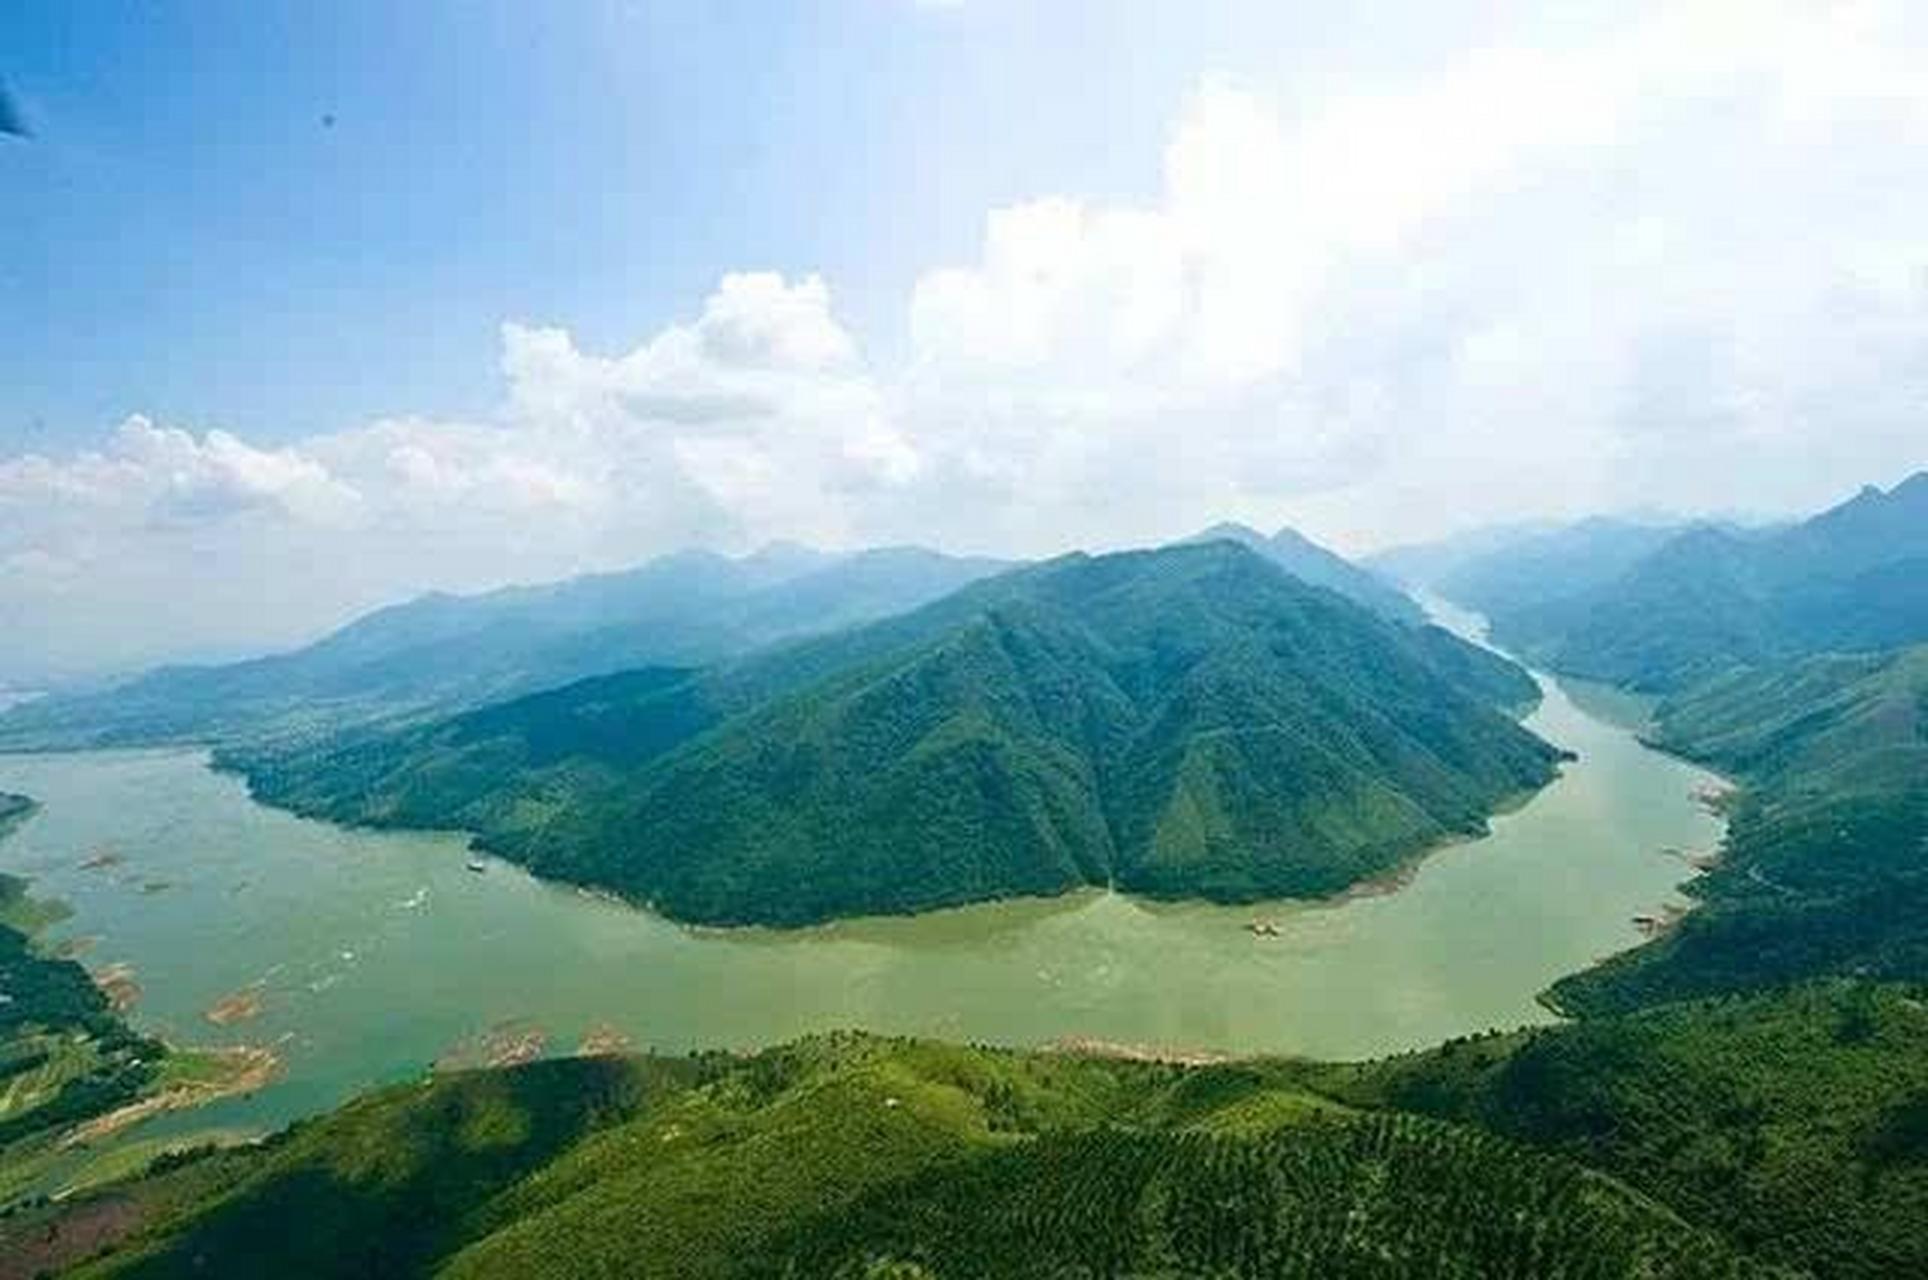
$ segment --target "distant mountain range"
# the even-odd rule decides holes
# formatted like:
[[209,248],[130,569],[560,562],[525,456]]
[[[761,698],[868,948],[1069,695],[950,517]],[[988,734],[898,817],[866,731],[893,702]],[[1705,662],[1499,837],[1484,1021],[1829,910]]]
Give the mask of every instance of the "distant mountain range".
[[1098,557],[1077,554],[984,579],[911,613],[700,671],[657,667],[596,679],[406,730],[308,748],[226,752],[264,800],[348,822],[469,828],[490,848],[549,876],[606,886],[688,921],[797,924],[848,913],[910,910],[1095,884],[1155,895],[1240,899],[1330,893],[1389,868],[1448,834],[1477,832],[1495,806],[1550,779],[1558,754],[1501,710],[1530,703],[1538,691],[1524,672],[1435,628],[1400,627],[1292,576],[1241,543],[1219,541]]
[[[783,641],[832,632],[913,609],[1012,564],[900,545],[838,554],[780,542],[738,559],[700,550],[669,554],[630,570],[464,596],[436,593],[368,614],[302,649],[238,662],[161,668],[108,688],[19,700],[0,694],[0,748],[40,749],[237,740],[289,734],[310,738],[365,723],[398,723],[552,688],[588,677],[653,665],[704,666]],[[1222,525],[1199,536],[1243,541],[1309,583],[1331,589],[1404,624],[1424,622],[1419,608],[1392,586],[1286,528],[1269,538],[1242,526]]]
[[1845,503],[1799,523],[1754,530],[1719,524],[1647,525],[1603,519],[1523,531],[1462,556],[1408,547],[1374,561],[1488,616],[1495,641],[1534,662],[1559,671],[1655,692],[1675,691],[1735,667],[1781,662],[1819,653],[1878,650],[1928,639],[1928,473],[1918,473],[1886,492],[1870,486]]
[[1438,543],[1383,551],[1368,561],[1378,571],[1425,588],[1491,618],[1554,600],[1576,597],[1613,581],[1645,556],[1689,527],[1683,524],[1649,524],[1608,517],[1592,517],[1569,524],[1522,525],[1480,531]]
[[1639,558],[1621,574],[1575,595],[1505,609],[1492,615],[1495,640],[1558,670],[1653,691],[1675,690],[1735,666],[1776,662],[1829,651],[1868,651],[1928,639],[1928,473],[1920,473],[1886,492],[1870,486],[1849,501],[1799,524],[1757,533],[1704,525],[1682,532]]
[[322,733],[353,724],[473,706],[592,676],[650,664],[711,662],[782,640],[829,631],[911,609],[1007,565],[987,558],[955,557],[915,547],[880,548],[843,555],[778,544],[741,559],[696,550],[661,557],[633,570],[467,596],[433,594],[368,615],[297,651],[227,665],[162,668],[104,692],[43,698],[0,711],[0,747],[69,747],[219,740],[279,733]]

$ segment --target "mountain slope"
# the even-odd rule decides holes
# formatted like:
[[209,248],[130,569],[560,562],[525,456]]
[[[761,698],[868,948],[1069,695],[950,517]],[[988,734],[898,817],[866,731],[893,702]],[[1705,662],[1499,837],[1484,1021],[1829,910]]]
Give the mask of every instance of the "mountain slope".
[[[358,1100],[255,1149],[208,1154],[116,1191],[44,1212],[58,1224],[104,1205],[120,1209],[118,1248],[79,1274],[134,1277],[225,1275],[532,1277],[595,1275],[937,1277],[1110,1275],[1735,1277],[1752,1272],[1730,1248],[1620,1183],[1508,1140],[1422,1117],[1359,1114],[1296,1086],[1282,1063],[1194,1068],[839,1035],[809,1039],[744,1058],[562,1060],[400,1086]],[[37,1218],[14,1228],[25,1243],[58,1237]]]
[[1493,635],[1511,649],[1563,671],[1658,692],[1677,690],[1738,665],[1770,663],[1827,651],[1863,651],[1928,640],[1928,473],[1919,473],[1887,492],[1870,487],[1846,503],[1796,525],[1753,535],[1705,526],[1680,534],[1636,561],[1622,575],[1573,596],[1492,609]]
[[1656,736],[1661,745],[1729,772],[1742,782],[1718,866],[1685,886],[1702,904],[1661,939],[1557,984],[1553,993],[1565,1009],[1606,1013],[1667,1000],[1758,989],[1832,974],[1928,981],[1928,644],[1888,654],[1826,656],[1723,678],[1660,704]]
[[1331,590],[1390,620],[1419,626],[1426,621],[1424,611],[1389,581],[1314,542],[1290,527],[1283,527],[1269,537],[1246,525],[1223,523],[1204,530],[1189,541],[1227,540],[1248,546],[1303,582]]
[[1523,671],[1435,630],[1393,626],[1231,544],[1219,542],[1100,557],[1072,556],[975,584],[920,611],[706,673],[639,672],[496,708],[404,736],[290,754],[230,757],[266,801],[349,821],[470,827],[487,847],[557,878],[601,884],[692,921],[795,924],[862,911],[902,911],[1100,883],[1149,894],[1234,900],[1329,893],[1384,870],[1443,837],[1478,831],[1495,805],[1549,780],[1557,754],[1497,709],[1531,702],[1535,689]]
[[1806,1275],[1877,1278],[1928,1274],[1928,1017],[1914,989],[1855,982],[1828,982],[1715,1001],[1682,1003],[1517,1033],[1453,1041],[1435,1050],[1352,1066],[1311,1068],[1311,1082],[1357,1105],[1423,1112],[1487,1130],[1611,1173],[1766,1263],[1780,1263]]
[[304,732],[479,704],[603,673],[652,664],[699,664],[796,636],[823,632],[911,609],[1005,566],[995,561],[952,557],[913,547],[881,548],[843,556],[778,545],[739,560],[703,551],[669,555],[629,571],[463,597],[435,594],[370,614],[298,651],[223,666],[164,668],[102,693],[41,699],[0,713],[0,746],[56,747],[215,740]]

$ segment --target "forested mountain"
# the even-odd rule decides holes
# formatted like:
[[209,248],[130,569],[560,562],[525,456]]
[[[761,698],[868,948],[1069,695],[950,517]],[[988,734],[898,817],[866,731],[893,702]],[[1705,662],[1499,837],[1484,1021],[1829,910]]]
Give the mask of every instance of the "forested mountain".
[[408,732],[299,751],[229,755],[264,800],[354,822],[468,827],[490,848],[549,876],[607,886],[685,920],[795,924],[858,911],[902,911],[1100,883],[1147,894],[1235,899],[1329,893],[1389,868],[1444,836],[1479,831],[1495,806],[1550,779],[1557,753],[1504,714],[1536,696],[1524,672],[1437,629],[1388,624],[1330,592],[1306,586],[1242,545],[1215,542],[1098,557],[1074,555],[978,583],[916,612],[709,671],[646,670],[589,682]]
[[1195,535],[1193,542],[1225,540],[1247,545],[1305,583],[1330,589],[1389,619],[1412,625],[1424,624],[1424,611],[1397,587],[1383,577],[1344,558],[1309,539],[1290,527],[1283,527],[1269,537],[1246,525],[1222,522]]
[[172,1160],[156,1177],[0,1226],[0,1242],[48,1250],[48,1220],[75,1222],[91,1210],[121,1247],[78,1275],[160,1277],[193,1275],[414,1276],[936,1277],[1109,1275],[1734,1277],[1771,1274],[1622,1182],[1474,1128],[1407,1115],[1359,1111],[1295,1083],[1292,1063],[1192,1068],[836,1034],[740,1058],[568,1059],[409,1084],[378,1093],[261,1146]]
[[1510,606],[1497,601],[1489,612],[1495,640],[1532,659],[1571,673],[1653,691],[1675,691],[1736,666],[1772,663],[1823,652],[1876,650],[1928,639],[1928,473],[1918,473],[1886,493],[1871,486],[1849,501],[1802,523],[1756,534],[1703,525],[1668,540],[1613,578],[1570,596]]
[[1725,677],[1660,705],[1655,736],[1660,745],[1729,772],[1744,785],[1730,812],[1729,830],[1719,865],[1686,887],[1702,904],[1663,939],[1558,983],[1554,993],[1564,1008],[1607,1012],[1665,1000],[1747,990],[1831,974],[1928,981],[1928,645],[1885,654],[1828,656]]
[[306,648],[224,666],[164,668],[102,693],[43,699],[0,712],[0,747],[81,746],[220,739],[328,728],[469,706],[650,663],[706,663],[792,637],[821,633],[911,609],[1005,566],[998,562],[899,546],[839,556],[781,544],[738,560],[703,551],[672,554],[629,571],[467,596],[431,595],[367,615]]

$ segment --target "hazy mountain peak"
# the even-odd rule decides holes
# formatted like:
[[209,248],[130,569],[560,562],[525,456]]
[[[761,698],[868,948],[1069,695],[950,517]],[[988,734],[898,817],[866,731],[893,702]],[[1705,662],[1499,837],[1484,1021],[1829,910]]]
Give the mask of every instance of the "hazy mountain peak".
[[1232,542],[1256,552],[1301,581],[1335,592],[1391,620],[1411,624],[1424,621],[1423,611],[1390,582],[1327,549],[1290,526],[1284,526],[1269,537],[1242,523],[1219,522],[1185,542]]
[[1266,536],[1250,526],[1237,522],[1219,522],[1186,540],[1194,542],[1215,541],[1231,541],[1254,547],[1263,546],[1269,541]]

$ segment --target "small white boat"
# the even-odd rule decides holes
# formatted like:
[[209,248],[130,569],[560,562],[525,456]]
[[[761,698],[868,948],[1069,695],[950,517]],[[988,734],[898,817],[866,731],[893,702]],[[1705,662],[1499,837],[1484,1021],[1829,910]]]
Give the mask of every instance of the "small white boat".
[[469,871],[477,873],[483,873],[488,869],[486,864],[481,858],[471,857],[466,861],[466,866]]

